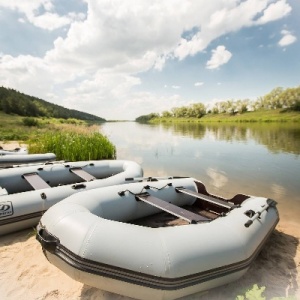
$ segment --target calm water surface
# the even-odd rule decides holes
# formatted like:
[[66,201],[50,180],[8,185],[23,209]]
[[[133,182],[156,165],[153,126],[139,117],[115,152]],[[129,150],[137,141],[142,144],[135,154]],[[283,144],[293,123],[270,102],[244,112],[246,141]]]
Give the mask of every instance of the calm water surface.
[[202,125],[198,124],[170,124],[150,125],[140,124],[133,122],[119,122],[115,123],[106,123],[101,126],[101,132],[108,137],[117,148],[117,159],[123,159],[136,161],[143,167],[145,176],[189,176],[201,180],[206,186],[209,192],[230,198],[237,193],[242,193],[272,198],[277,201],[281,220],[300,223],[300,125],[290,124],[239,124],[235,125],[221,124]]

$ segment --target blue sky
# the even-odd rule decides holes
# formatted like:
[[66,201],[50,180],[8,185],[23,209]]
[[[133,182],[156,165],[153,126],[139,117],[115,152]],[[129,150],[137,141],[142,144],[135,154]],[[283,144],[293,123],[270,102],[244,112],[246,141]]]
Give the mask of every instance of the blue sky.
[[155,0],[151,1],[141,0],[71,0],[67,1],[51,0],[0,0],[0,85],[70,108],[94,114],[109,120],[121,119],[132,120],[139,116],[153,112],[158,112],[198,102],[209,104],[229,99],[255,99],[266,94],[276,87],[295,87],[300,85],[300,0],[216,0],[212,1],[198,0]]

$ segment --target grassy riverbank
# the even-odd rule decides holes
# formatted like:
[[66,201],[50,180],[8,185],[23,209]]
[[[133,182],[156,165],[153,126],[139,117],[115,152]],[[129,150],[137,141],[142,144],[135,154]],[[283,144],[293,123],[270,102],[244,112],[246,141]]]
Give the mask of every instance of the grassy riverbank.
[[11,141],[18,141],[19,143],[28,145],[29,153],[55,153],[58,160],[66,160],[70,161],[85,160],[112,159],[116,158],[116,150],[114,145],[104,136],[99,131],[99,126],[88,122],[74,119],[70,119],[66,120],[62,119],[44,118],[26,118],[18,116],[5,114],[0,112],[1,123],[0,132],[0,141],[6,142]]
[[300,112],[292,111],[285,112],[281,110],[260,110],[262,111],[247,112],[240,114],[233,115],[225,114],[208,114],[200,118],[176,118],[172,117],[166,118],[164,117],[154,118],[149,121],[150,123],[171,122],[191,122],[195,123],[210,122],[300,122]]

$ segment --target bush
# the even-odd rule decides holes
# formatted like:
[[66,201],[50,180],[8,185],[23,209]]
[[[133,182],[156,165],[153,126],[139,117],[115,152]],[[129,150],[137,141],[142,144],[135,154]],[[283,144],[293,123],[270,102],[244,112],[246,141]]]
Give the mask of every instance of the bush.
[[296,103],[292,105],[291,108],[292,110],[296,111],[300,111],[300,100],[298,100],[295,102]]
[[30,117],[26,117],[22,119],[23,125],[26,126],[32,127],[34,126],[38,126],[39,124],[38,120],[34,118]]

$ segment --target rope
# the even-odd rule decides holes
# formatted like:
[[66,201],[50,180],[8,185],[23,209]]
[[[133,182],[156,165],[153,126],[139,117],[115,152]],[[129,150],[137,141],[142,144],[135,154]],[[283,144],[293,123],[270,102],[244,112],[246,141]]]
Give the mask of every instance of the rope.
[[160,188],[159,188],[152,186],[147,185],[143,187],[141,191],[139,193],[135,193],[127,189],[123,191],[118,192],[118,193],[120,196],[124,196],[126,192],[127,192],[135,196],[140,194],[143,193],[144,190],[154,189],[159,190],[161,190],[167,187],[172,186],[172,183],[167,183],[167,184]]

